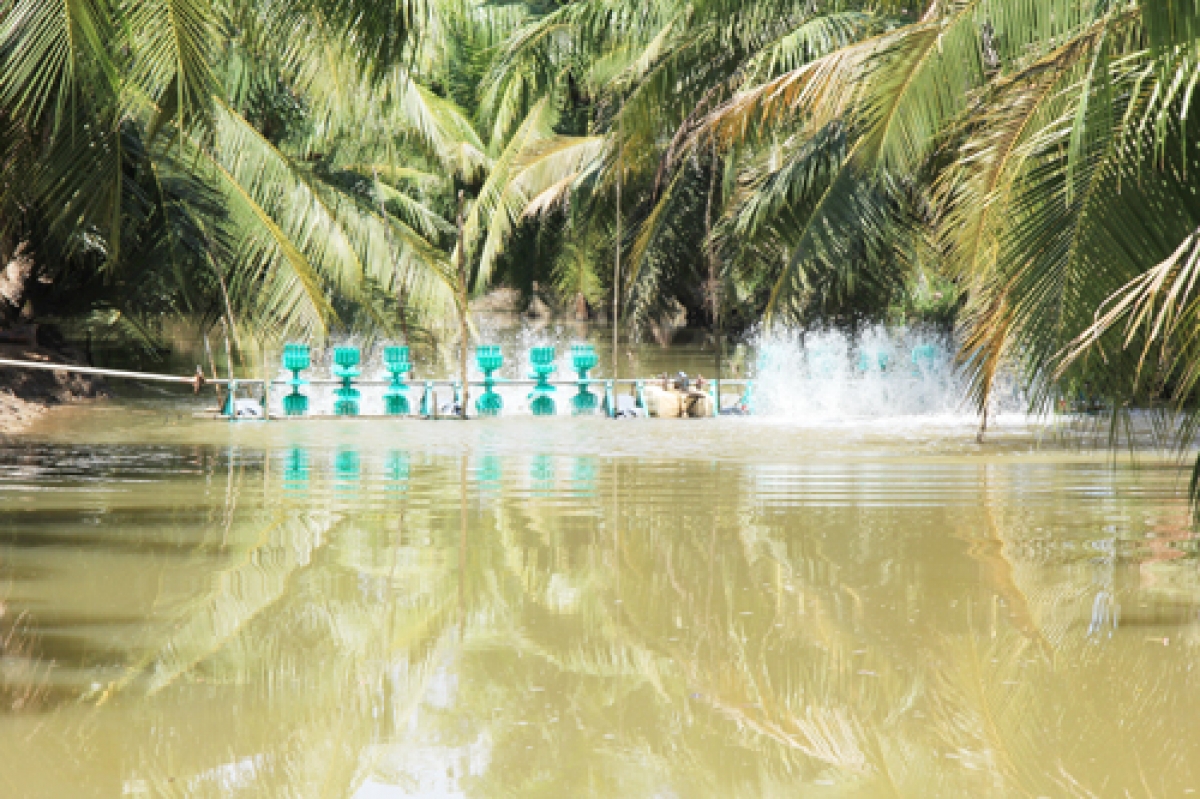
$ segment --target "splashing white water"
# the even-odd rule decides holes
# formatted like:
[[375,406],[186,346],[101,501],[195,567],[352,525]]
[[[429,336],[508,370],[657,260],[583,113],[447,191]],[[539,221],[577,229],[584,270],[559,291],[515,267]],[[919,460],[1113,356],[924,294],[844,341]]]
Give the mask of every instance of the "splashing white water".
[[[832,329],[798,331],[782,330],[762,334],[756,343],[755,408],[756,415],[810,423],[867,418],[922,417],[974,418],[978,416],[967,399],[967,378],[955,367],[953,345],[946,337],[929,332],[878,327],[863,330],[856,336]],[[995,410],[1020,413],[1021,400],[1006,389]]]

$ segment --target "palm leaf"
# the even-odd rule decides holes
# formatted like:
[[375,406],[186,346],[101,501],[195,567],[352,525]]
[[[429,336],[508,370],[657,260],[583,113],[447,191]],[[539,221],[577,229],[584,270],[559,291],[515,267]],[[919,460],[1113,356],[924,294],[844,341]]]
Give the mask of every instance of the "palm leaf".
[[76,128],[81,118],[78,114],[84,104],[94,107],[114,96],[118,79],[113,57],[116,27],[111,6],[104,0],[64,0],[58,3],[39,0],[19,0],[7,10],[0,24],[0,99],[9,113],[19,117],[27,128],[38,128],[47,120],[56,132],[64,127]]
[[600,154],[604,141],[597,137],[556,137],[552,131],[556,113],[548,98],[535,106],[496,160],[465,221],[464,236],[468,253],[474,255],[479,239],[484,238],[473,282],[476,292],[489,284],[496,260],[502,251],[506,240],[534,198],[561,185],[565,181],[573,181],[579,172]]
[[[128,77],[166,114],[177,113],[186,128],[195,119],[211,127],[210,103],[216,88],[216,79],[211,68],[217,47],[217,25],[212,0],[123,0],[122,16],[132,34],[133,57]],[[152,131],[161,127],[162,119],[151,125]]]

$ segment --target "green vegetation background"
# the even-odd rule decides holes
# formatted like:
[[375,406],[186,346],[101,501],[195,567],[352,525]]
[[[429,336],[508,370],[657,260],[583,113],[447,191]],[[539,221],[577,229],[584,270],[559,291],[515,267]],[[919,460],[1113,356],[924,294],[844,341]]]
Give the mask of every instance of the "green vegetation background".
[[261,340],[355,332],[420,342],[432,334],[453,337],[463,303],[497,285],[544,293],[565,307],[618,308],[620,325],[632,336],[667,318],[734,334],[777,321],[855,326],[865,322],[938,325],[954,333],[982,409],[999,372],[1018,374],[1040,408],[1085,389],[1119,405],[1188,407],[1197,378],[1195,273],[1200,263],[1200,198],[1194,177],[1200,0],[932,0],[926,4],[840,0],[595,0],[499,3],[466,0],[0,0],[0,327],[27,320],[56,321],[75,333],[154,346],[164,318],[182,315],[253,332]]

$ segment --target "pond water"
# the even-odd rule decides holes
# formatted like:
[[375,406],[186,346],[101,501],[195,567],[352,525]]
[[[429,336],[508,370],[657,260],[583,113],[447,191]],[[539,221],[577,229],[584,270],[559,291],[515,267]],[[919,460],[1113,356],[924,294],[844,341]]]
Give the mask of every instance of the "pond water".
[[1182,796],[1200,789],[1200,578],[1183,477],[1174,463],[1144,455],[1135,464],[1076,446],[1010,419],[978,446],[972,418],[891,418],[804,426],[778,418],[607,421],[599,418],[241,423],[195,421],[186,402],[159,400],[67,408],[21,438],[0,442],[0,797],[567,797]]

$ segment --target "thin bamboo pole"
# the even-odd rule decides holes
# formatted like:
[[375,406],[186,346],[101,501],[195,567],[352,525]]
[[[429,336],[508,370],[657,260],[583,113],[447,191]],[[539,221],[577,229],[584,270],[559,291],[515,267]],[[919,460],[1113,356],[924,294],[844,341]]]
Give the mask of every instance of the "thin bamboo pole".
[[619,377],[619,330],[620,320],[622,229],[621,202],[623,175],[623,126],[622,117],[618,115],[618,142],[616,197],[616,233],[613,287],[612,340],[612,374],[614,379]]
[[710,184],[707,200],[705,223],[706,223],[706,247],[709,269],[709,297],[711,306],[715,359],[714,392],[714,412],[719,414],[721,401],[722,341],[720,318],[720,307],[721,301],[717,257],[712,236],[712,215],[718,165],[715,137],[712,144]]
[[466,421],[469,395],[468,368],[469,346],[467,282],[467,274],[464,233],[464,193],[460,189],[458,196],[457,228],[458,232],[457,264],[458,286],[458,298],[460,321],[460,358],[461,406],[459,412],[459,418]]

